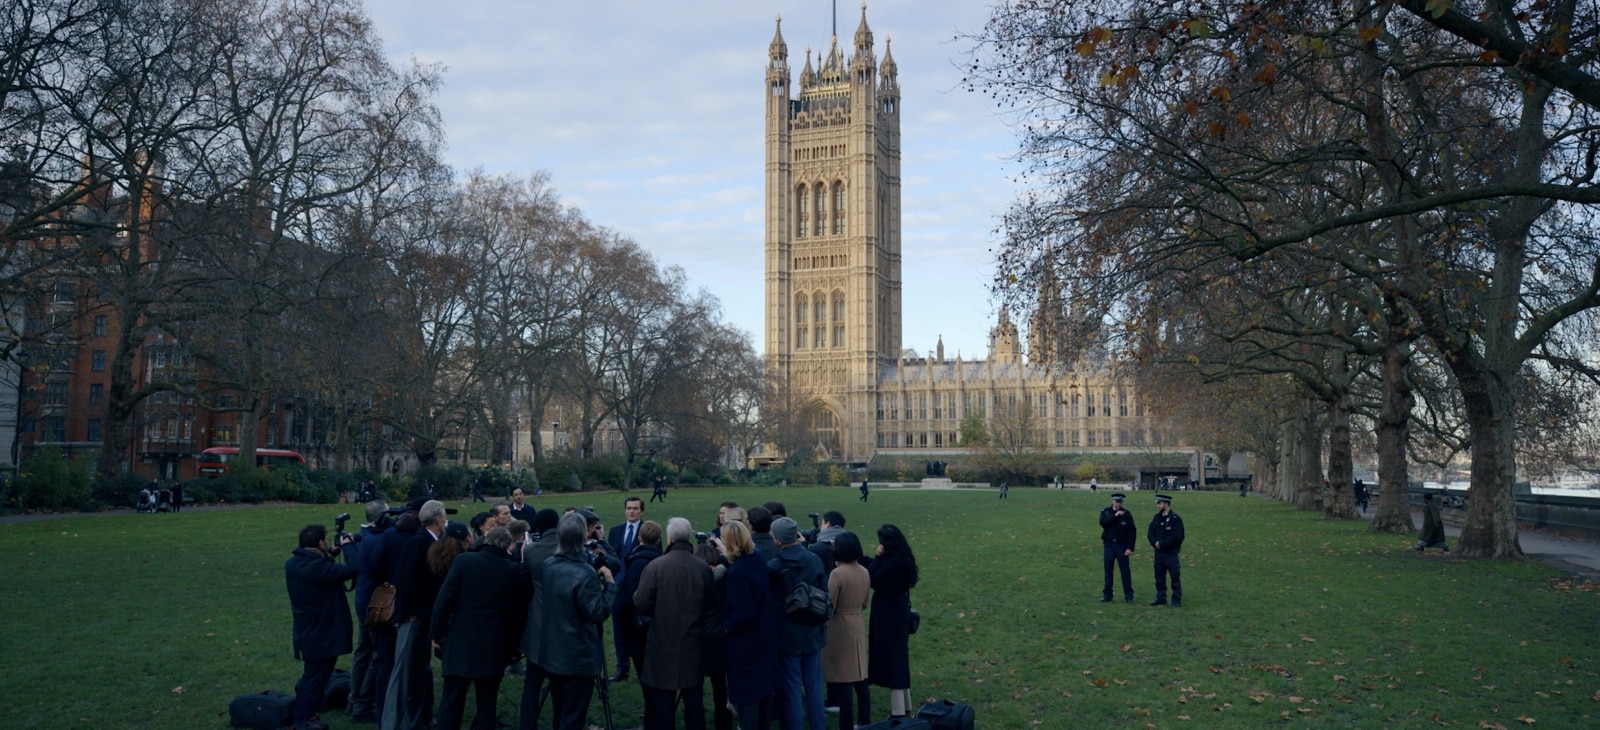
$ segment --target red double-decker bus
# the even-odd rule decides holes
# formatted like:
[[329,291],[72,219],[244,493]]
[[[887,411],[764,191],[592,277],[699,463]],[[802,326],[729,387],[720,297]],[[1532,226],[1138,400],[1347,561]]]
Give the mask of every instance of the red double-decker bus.
[[[214,447],[203,450],[198,460],[198,473],[203,476],[215,477],[228,473],[231,462],[238,457],[239,449],[235,447]],[[302,455],[295,451],[263,448],[255,451],[256,466],[268,469],[290,466],[306,467],[306,462]]]

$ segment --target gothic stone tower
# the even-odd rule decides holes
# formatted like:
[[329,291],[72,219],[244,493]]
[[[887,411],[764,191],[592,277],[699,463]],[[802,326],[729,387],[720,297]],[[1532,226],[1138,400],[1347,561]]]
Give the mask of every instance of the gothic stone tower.
[[771,41],[766,76],[765,232],[766,362],[789,412],[803,420],[805,431],[819,456],[838,461],[863,462],[872,456],[876,431],[875,404],[880,368],[892,367],[901,353],[901,280],[899,95],[897,71],[886,41],[885,57],[878,65],[863,5],[861,21],[854,35],[853,54],[846,59],[834,38],[814,70],[808,48],[797,96],[791,96],[787,48],[779,27]]

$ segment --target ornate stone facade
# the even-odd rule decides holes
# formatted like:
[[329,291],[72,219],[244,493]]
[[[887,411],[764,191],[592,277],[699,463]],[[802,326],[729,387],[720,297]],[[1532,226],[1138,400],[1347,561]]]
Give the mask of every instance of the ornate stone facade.
[[[900,89],[888,40],[879,63],[864,8],[847,58],[834,38],[816,60],[808,47],[795,94],[780,22],[771,42],[766,72],[765,233],[766,360],[771,375],[804,423],[819,457],[849,463],[865,463],[876,453],[955,449],[962,418],[981,416],[993,431],[1025,421],[1034,445],[1053,449],[1128,448],[1148,441],[1141,409],[1105,368],[1066,367],[1059,347],[1047,335],[1058,322],[1038,314],[1030,322],[1031,362],[1024,362],[1020,336],[1004,310],[991,336],[987,361],[945,360],[942,344],[925,358],[901,347],[901,266]],[[1059,286],[1041,286],[1041,309],[1064,317]]]

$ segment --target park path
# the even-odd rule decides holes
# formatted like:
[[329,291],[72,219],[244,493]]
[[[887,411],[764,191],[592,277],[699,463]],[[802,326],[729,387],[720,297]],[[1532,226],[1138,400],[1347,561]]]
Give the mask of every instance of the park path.
[[[1529,559],[1590,580],[1600,580],[1600,542],[1585,537],[1522,526],[1519,532],[1519,543],[1525,556]],[[1445,527],[1446,536],[1452,545],[1459,540],[1462,528],[1447,521]],[[1420,526],[1424,520],[1421,510],[1412,510],[1413,526]],[[1369,509],[1362,516],[1364,520],[1371,520],[1376,510]]]

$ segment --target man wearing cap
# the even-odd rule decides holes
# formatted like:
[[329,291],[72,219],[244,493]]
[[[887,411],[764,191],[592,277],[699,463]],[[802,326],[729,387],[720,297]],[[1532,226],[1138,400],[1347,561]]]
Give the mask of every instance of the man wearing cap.
[[[780,648],[780,684],[778,693],[779,725],[782,730],[824,730],[823,686],[820,653],[826,642],[826,625],[808,625],[786,616]],[[796,522],[786,516],[774,520],[771,525],[771,536],[778,548],[777,556],[768,562],[769,571],[787,572],[796,586],[800,581],[827,590],[827,576],[823,573],[821,561],[799,544],[799,530]]]
[[1181,517],[1171,510],[1171,496],[1158,494],[1156,498],[1158,511],[1147,529],[1147,539],[1154,549],[1155,597],[1150,606],[1167,605],[1166,577],[1170,573],[1172,585],[1172,607],[1180,607],[1182,595],[1180,577],[1179,553],[1184,537],[1184,529]]
[[1098,517],[1102,531],[1104,580],[1101,602],[1112,601],[1113,577],[1113,565],[1119,566],[1125,601],[1131,604],[1135,598],[1131,582],[1130,557],[1136,544],[1137,530],[1131,513],[1123,508],[1125,494],[1115,492],[1111,497],[1111,505],[1103,509]]

